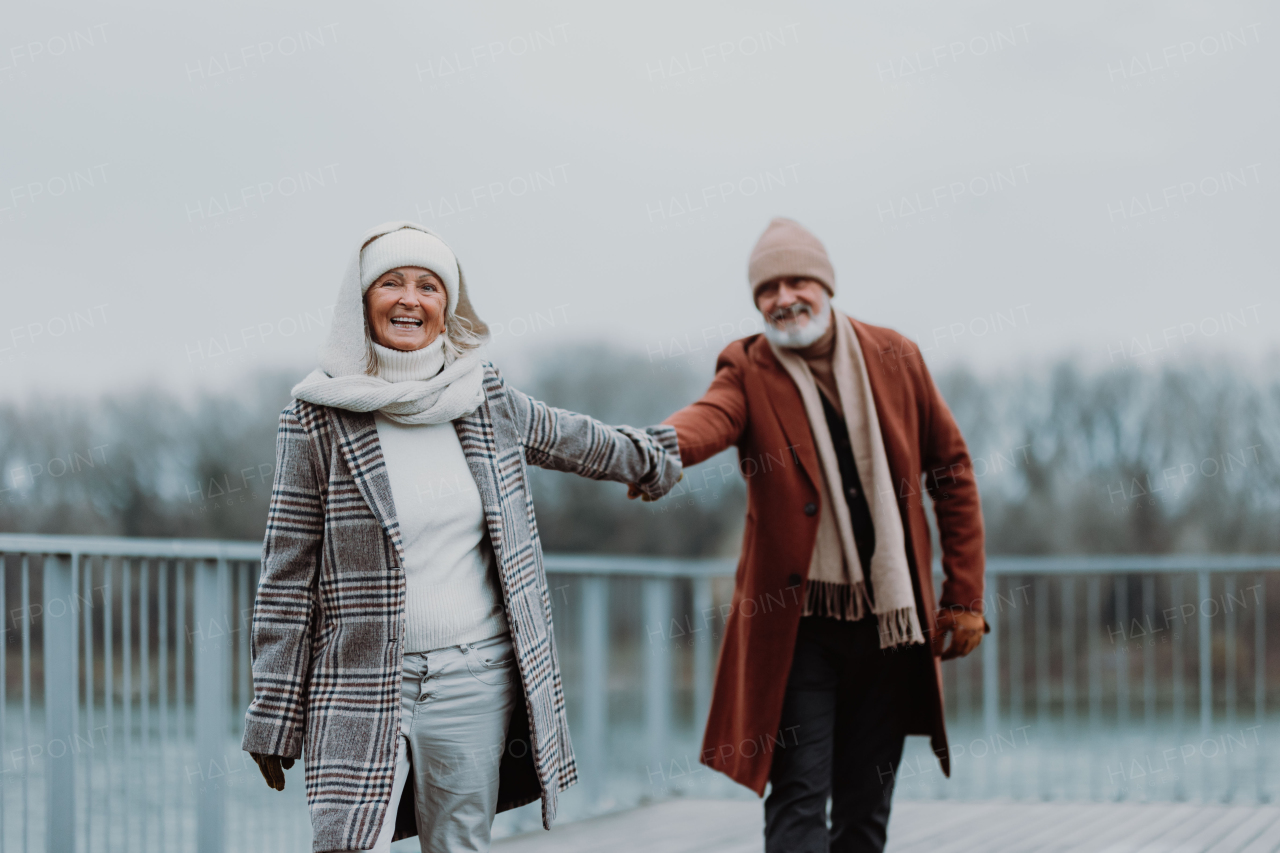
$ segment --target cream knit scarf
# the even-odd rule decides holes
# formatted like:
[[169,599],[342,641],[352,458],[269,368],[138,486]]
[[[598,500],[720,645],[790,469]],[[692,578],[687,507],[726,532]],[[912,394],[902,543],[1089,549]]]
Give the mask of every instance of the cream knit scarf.
[[833,353],[833,372],[857,466],[875,530],[876,545],[869,569],[875,601],[868,600],[866,585],[867,569],[861,565],[834,447],[817,387],[805,360],[794,352],[770,343],[772,351],[799,389],[818,452],[823,476],[822,516],[833,510],[839,541],[839,553],[827,553],[816,545],[809,573],[810,597],[806,602],[806,616],[815,602],[817,613],[853,621],[864,617],[867,605],[878,618],[881,649],[923,642],[906,553],[905,537],[863,353],[850,320],[832,306],[832,319],[836,337]]
[[[293,397],[313,403],[358,412],[379,411],[390,420],[405,424],[435,424],[448,422],[472,413],[482,402],[483,365],[480,357],[473,351],[455,360],[429,379],[391,382],[379,376],[355,375],[332,377],[317,368],[292,389]],[[438,337],[428,348],[441,349],[442,341]]]
[[[293,397],[313,403],[357,412],[381,411],[390,420],[405,424],[430,424],[445,423],[470,414],[483,402],[483,360],[476,350],[472,350],[446,364],[440,337],[419,352],[437,359],[444,369],[427,379],[409,379],[394,373],[389,374],[392,381],[365,373],[365,365],[369,350],[376,345],[369,339],[360,277],[360,257],[363,246],[381,234],[409,225],[433,233],[412,223],[391,222],[367,232],[356,247],[341,281],[329,335],[321,351],[321,367],[313,371],[292,389]],[[459,266],[460,287],[465,295],[464,280]]]

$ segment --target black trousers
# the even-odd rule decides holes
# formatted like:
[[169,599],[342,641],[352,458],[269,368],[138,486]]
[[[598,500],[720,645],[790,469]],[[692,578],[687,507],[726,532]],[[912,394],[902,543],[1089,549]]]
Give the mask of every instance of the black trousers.
[[[891,797],[905,738],[901,711],[909,651],[880,651],[876,618],[870,615],[854,623],[816,616],[802,617],[784,700],[781,728],[781,746],[774,751],[770,777],[771,790],[765,801],[765,853],[850,853],[885,849]],[[831,798],[831,827],[827,825],[827,798]]]

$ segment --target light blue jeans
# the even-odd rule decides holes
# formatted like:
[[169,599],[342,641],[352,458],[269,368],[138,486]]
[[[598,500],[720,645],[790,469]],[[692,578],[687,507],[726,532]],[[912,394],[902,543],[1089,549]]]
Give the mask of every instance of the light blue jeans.
[[404,655],[402,682],[402,715],[394,785],[389,808],[373,852],[389,853],[398,806],[410,771],[414,774],[417,822],[421,853],[454,853],[458,851],[488,852],[499,787],[499,767],[514,706],[518,695],[518,671],[509,633],[483,641]]

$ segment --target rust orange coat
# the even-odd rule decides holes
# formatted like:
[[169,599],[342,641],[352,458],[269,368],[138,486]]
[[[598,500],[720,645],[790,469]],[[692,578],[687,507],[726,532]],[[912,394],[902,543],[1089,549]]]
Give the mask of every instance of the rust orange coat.
[[[748,491],[747,516],[732,605],[726,620],[701,761],[763,795],[774,750],[786,742],[779,730],[782,706],[818,524],[821,495],[819,458],[799,392],[760,334],[731,343],[719,356],[714,381],[702,398],[665,421],[676,428],[683,464],[691,466],[735,445]],[[966,443],[913,342],[893,330],[852,321],[865,359],[889,465],[898,494],[918,612],[927,637],[933,631],[939,606],[981,612],[984,575],[984,538],[978,491]],[[908,733],[929,735],[945,774],[949,769],[939,658],[919,653],[903,657],[903,682],[910,694]],[[933,498],[941,543],[944,578],[940,598],[935,602],[930,539],[922,488]]]

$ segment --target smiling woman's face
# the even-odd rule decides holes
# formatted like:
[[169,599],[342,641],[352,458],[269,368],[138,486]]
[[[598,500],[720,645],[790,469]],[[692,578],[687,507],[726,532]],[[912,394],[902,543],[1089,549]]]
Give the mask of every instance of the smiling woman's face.
[[402,351],[418,350],[433,342],[444,330],[447,305],[447,293],[442,281],[434,272],[420,267],[400,267],[388,271],[377,278],[365,293],[365,308],[371,337],[378,345]]

